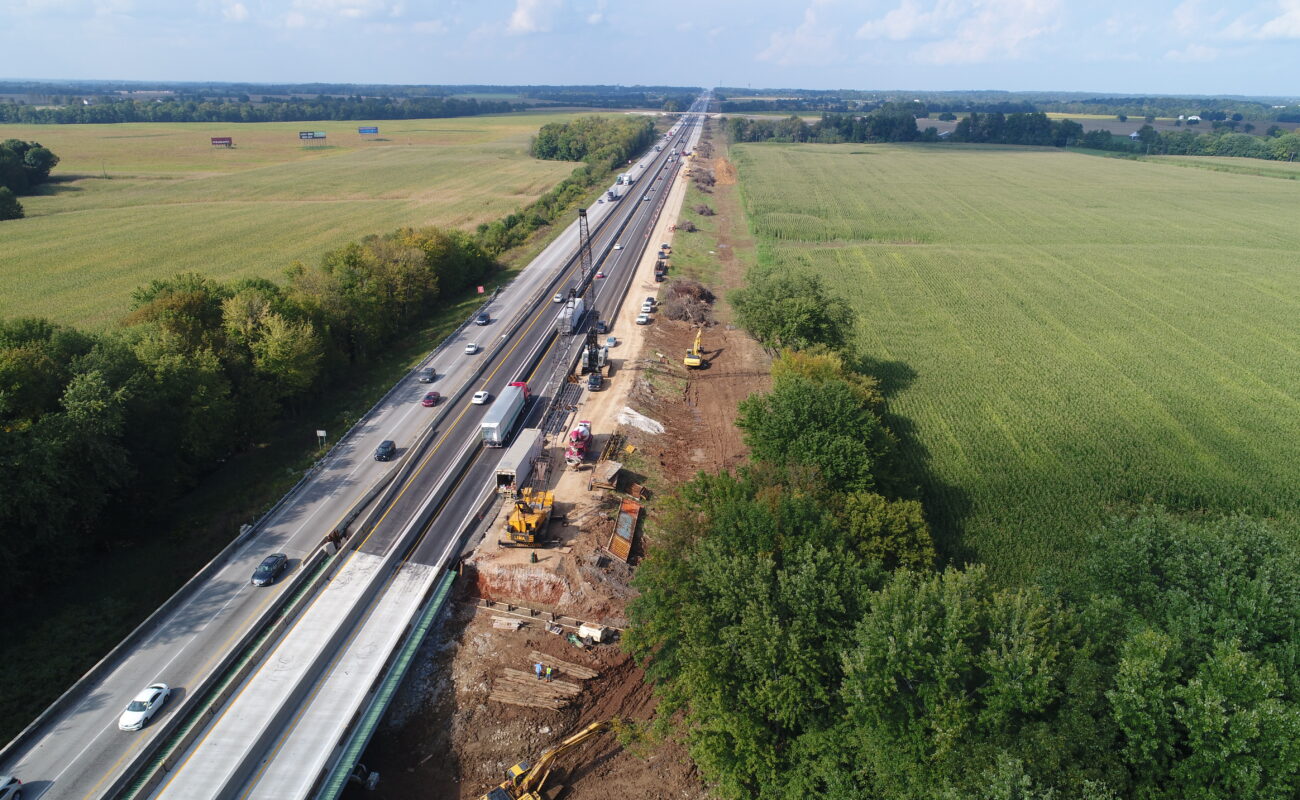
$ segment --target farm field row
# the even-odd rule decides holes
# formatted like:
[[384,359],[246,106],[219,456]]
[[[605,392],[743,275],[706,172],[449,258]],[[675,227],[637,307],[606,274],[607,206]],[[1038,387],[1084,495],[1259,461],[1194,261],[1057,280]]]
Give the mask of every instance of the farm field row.
[[906,454],[926,483],[928,509],[949,552],[986,561],[1010,579],[1030,578],[1041,567],[1067,564],[1078,554],[1081,534],[1111,507],[1153,500],[1177,508],[1237,509],[1292,517],[1300,508],[1300,297],[1300,187],[1293,182],[1039,149],[901,146],[742,145],[734,151],[762,265],[817,273],[857,310],[859,355],[884,382],[896,428],[907,440]]
[[[505,215],[536,198],[573,171],[572,163],[533,160],[527,153],[530,139],[542,124],[572,115],[517,114],[488,117],[370,122],[218,123],[139,123],[116,125],[5,126],[0,136],[39,141],[62,158],[44,195],[22,198],[29,218],[3,224],[4,246],[0,252],[0,317],[39,315],[83,327],[102,328],[125,313],[131,291],[149,280],[194,269],[221,279],[277,276],[295,260],[310,261],[347,241],[405,226],[434,225],[469,229]],[[329,135],[324,141],[299,141],[298,130],[323,130]],[[209,138],[232,135],[235,148],[212,148]],[[380,126],[380,137],[360,137],[355,129],[368,124]]]

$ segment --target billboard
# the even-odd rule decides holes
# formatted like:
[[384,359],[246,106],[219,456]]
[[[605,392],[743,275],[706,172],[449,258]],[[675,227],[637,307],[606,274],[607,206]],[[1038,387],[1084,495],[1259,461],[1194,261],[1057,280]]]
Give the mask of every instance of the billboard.
[[233,137],[211,137],[210,140],[212,146],[233,147]]
[[380,132],[377,126],[373,126],[371,127],[358,127],[358,133],[362,135],[376,135]]
[[300,131],[298,135],[300,139],[304,140],[315,139],[326,139],[326,132],[320,131]]

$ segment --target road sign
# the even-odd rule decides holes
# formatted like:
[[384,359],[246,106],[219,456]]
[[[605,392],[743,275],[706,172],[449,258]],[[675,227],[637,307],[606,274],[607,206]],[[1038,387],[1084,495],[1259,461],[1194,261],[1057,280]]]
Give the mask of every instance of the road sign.
[[298,135],[300,139],[304,140],[317,139],[326,139],[326,132],[320,131],[300,131]]
[[232,137],[211,137],[210,141],[212,146],[221,146],[229,148],[233,146],[233,141]]
[[376,135],[380,132],[377,126],[371,127],[358,127],[358,133],[362,135]]

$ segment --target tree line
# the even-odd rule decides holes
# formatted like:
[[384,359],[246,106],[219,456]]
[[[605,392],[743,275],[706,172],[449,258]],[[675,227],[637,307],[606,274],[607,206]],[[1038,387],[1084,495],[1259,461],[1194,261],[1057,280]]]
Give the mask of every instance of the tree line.
[[518,110],[522,106],[504,101],[449,97],[329,97],[321,95],[313,99],[272,100],[258,103],[221,100],[164,100],[104,99],[88,104],[76,103],[54,108],[0,103],[0,123],[59,124],[149,122],[220,122],[224,123],[333,120],[382,120],[454,117],[502,113]]
[[[947,141],[955,142],[1062,147],[1074,146],[1122,152],[1169,155],[1216,155],[1290,161],[1300,156],[1300,135],[1274,126],[1264,138],[1223,128],[1201,133],[1186,129],[1158,132],[1148,123],[1138,130],[1136,139],[1099,129],[1085,132],[1083,126],[1071,119],[1049,119],[1045,113],[972,113],[960,119]],[[732,116],[726,124],[733,142],[775,141],[828,143],[931,142],[944,141],[933,126],[918,131],[914,112],[905,105],[888,106],[864,115],[823,113],[812,125],[796,115],[783,119],[750,119]]]
[[866,112],[890,103],[908,105],[922,118],[937,112],[962,113],[1018,113],[1053,112],[1090,115],[1175,118],[1196,115],[1205,120],[1235,118],[1260,122],[1300,122],[1300,106],[1290,97],[1241,98],[1237,97],[1138,96],[1098,96],[1076,92],[936,91],[880,92],[853,90],[834,90],[750,89],[718,87],[713,94],[721,102],[723,113],[747,113],[849,111]]
[[655,138],[654,121],[647,117],[605,117],[592,115],[565,122],[548,123],[541,128],[531,144],[531,153],[536,158],[548,160],[582,161],[611,169],[622,164],[652,144]]
[[938,141],[937,130],[932,128],[922,132],[917,128],[915,107],[909,104],[888,104],[865,114],[848,114],[825,112],[811,125],[795,114],[783,119],[751,119],[743,117],[730,117],[727,122],[728,133],[733,142],[751,142],[768,141],[834,143],[849,142],[885,142]]
[[[732,473],[700,474],[668,495],[656,519],[655,541],[637,573],[626,642],[662,698],[656,720],[660,733],[678,731],[716,796],[738,800],[932,800],[1159,800],[1292,798],[1300,792],[1300,622],[1300,581],[1294,532],[1252,517],[1173,513],[1153,506],[1119,509],[1091,535],[1083,561],[1028,585],[1005,585],[984,564],[957,565],[936,549],[895,442],[880,415],[883,404],[876,383],[840,356],[852,331],[834,331],[847,309],[813,278],[795,280],[759,267],[735,297],[738,321],[766,345],[785,347],[772,366],[772,389],[741,402],[736,421],[752,454],[750,464]],[[765,306],[783,301],[798,319],[788,328]]]
[[0,221],[24,217],[23,208],[15,196],[29,193],[33,188],[47,181],[51,171],[59,162],[59,157],[37,142],[30,142],[14,139],[0,141]]
[[133,293],[130,313],[109,332],[89,333],[36,318],[0,321],[0,528],[0,599],[21,596],[106,548],[138,540],[153,510],[187,490],[225,458],[247,447],[316,392],[339,382],[411,326],[493,274],[499,265],[468,233],[427,228],[399,230],[334,249],[315,264],[293,263],[280,283],[260,278],[221,282],[193,272],[151,282]]

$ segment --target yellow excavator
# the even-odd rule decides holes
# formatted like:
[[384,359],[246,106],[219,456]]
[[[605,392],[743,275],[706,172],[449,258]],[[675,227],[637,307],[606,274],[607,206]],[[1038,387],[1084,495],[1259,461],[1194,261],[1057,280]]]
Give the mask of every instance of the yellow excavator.
[[567,738],[540,756],[534,765],[523,761],[507,769],[505,781],[482,796],[478,800],[549,800],[553,796],[558,796],[560,787],[551,793],[543,794],[545,784],[551,773],[554,760],[559,756],[611,727],[610,720],[591,724]]
[[701,345],[702,329],[698,330],[692,347],[687,351],[683,360],[684,366],[688,368],[698,368],[702,367],[704,363]]
[[506,532],[509,540],[500,540],[498,545],[508,547],[544,547],[549,540],[547,532],[553,505],[553,492],[539,490],[526,486],[515,501],[515,506],[507,519]]

